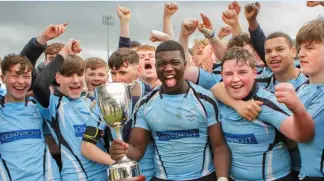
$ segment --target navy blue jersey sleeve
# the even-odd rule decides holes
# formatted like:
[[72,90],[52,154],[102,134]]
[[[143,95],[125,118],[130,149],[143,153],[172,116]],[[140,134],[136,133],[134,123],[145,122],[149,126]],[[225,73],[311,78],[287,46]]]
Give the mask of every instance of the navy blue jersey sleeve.
[[64,61],[64,58],[59,54],[57,54],[54,60],[49,63],[44,69],[44,70],[40,72],[35,81],[33,85],[33,88],[34,94],[37,100],[43,107],[47,108],[49,105],[50,94],[50,90],[49,88],[53,81],[54,81],[56,73],[58,72],[60,68]]
[[265,62],[265,54],[264,45],[266,38],[266,37],[263,31],[260,26],[259,24],[258,27],[256,30],[252,31],[249,30],[251,38],[252,44],[258,54],[263,61]]
[[130,38],[126,37],[121,37],[120,35],[118,48],[130,48],[131,47],[130,42]]
[[36,39],[37,38],[32,38],[24,47],[20,53],[21,56],[26,56],[30,61],[34,67],[35,67],[37,60],[45,50],[46,48],[46,44],[45,46],[38,43]]

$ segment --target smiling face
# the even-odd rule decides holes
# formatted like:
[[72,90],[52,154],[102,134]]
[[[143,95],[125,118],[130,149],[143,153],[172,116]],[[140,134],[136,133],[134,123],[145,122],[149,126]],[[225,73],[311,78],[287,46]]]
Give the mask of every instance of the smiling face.
[[267,64],[274,74],[283,74],[287,72],[290,68],[294,67],[294,57],[296,52],[294,47],[290,47],[290,46],[287,41],[284,37],[278,37],[266,40],[265,45],[265,56],[266,62]]
[[83,90],[85,79],[84,73],[75,73],[71,75],[62,75],[59,73],[57,73],[56,78],[56,80],[60,86],[60,92],[69,97],[73,99],[77,99],[81,97],[80,96]]
[[186,63],[182,56],[180,51],[178,50],[174,50],[172,51],[165,51],[157,52],[156,55],[156,67],[157,75],[159,79],[162,83],[164,87],[165,90],[171,92],[175,92],[180,91],[182,87],[181,87],[184,80],[184,78],[183,78],[186,65]]
[[223,80],[226,90],[232,98],[237,100],[241,100],[247,96],[251,91],[256,77],[256,70],[255,68],[251,68],[248,64],[242,61],[238,61],[235,59],[230,59],[232,60],[228,60],[223,64],[222,71]]
[[87,87],[89,91],[94,91],[94,89],[98,86],[102,85],[106,83],[108,79],[107,66],[103,67],[99,67],[95,69],[90,68],[86,68],[85,74],[86,72],[85,78]]
[[25,99],[26,94],[28,91],[31,85],[31,70],[26,67],[24,72],[21,69],[21,64],[17,64],[12,66],[11,66],[10,70],[4,72],[4,73],[1,77],[4,84],[6,85],[7,95],[8,100],[15,102],[23,102]]

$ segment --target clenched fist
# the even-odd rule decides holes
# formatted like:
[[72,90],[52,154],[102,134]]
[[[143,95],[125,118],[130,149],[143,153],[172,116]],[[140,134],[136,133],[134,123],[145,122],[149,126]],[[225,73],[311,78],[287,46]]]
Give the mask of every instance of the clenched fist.
[[177,3],[173,2],[169,3],[166,3],[164,7],[164,16],[166,16],[170,17],[178,11],[178,7],[179,8]]

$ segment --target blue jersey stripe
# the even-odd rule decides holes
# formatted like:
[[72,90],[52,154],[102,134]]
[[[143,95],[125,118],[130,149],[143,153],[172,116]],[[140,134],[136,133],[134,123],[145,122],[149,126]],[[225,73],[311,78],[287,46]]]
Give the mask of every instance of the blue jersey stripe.
[[159,157],[159,159],[160,161],[166,176],[167,178],[167,174],[166,169],[163,162],[160,154],[159,155],[159,151],[156,145],[155,146],[156,152]]

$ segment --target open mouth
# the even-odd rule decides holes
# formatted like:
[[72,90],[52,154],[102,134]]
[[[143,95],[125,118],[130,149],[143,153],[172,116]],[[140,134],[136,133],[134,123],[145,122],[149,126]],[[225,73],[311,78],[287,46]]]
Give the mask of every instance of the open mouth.
[[174,87],[176,84],[176,79],[175,75],[168,75],[164,77],[166,85],[169,87]]
[[233,87],[231,88],[237,90],[242,88],[244,86],[242,85],[234,85],[230,86]]
[[144,68],[145,70],[152,69],[152,64],[148,62],[146,64],[145,62]]
[[24,91],[26,87],[24,86],[14,86],[13,88],[18,91]]
[[271,61],[270,64],[271,66],[276,67],[280,65],[281,63],[281,61],[277,60],[273,60],[275,61]]
[[97,87],[103,84],[99,82],[100,83],[91,83],[91,84],[93,87]]
[[69,87],[72,92],[78,92],[82,90],[81,86],[77,86],[73,87]]

